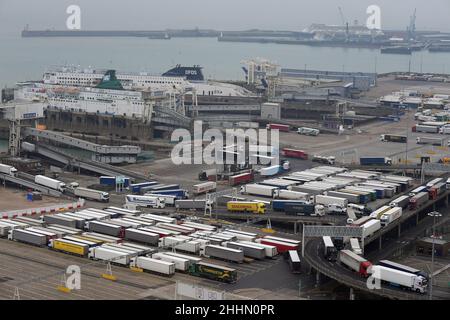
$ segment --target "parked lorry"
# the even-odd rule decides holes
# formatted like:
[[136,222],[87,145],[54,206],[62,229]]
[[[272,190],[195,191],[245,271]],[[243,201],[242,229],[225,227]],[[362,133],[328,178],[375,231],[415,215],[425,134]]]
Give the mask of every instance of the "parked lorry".
[[410,210],[414,210],[418,208],[423,205],[423,204],[429,200],[429,193],[427,192],[421,192],[410,198],[409,207]]
[[277,187],[261,185],[259,184],[247,184],[243,186],[241,186],[240,192],[243,194],[248,194],[267,197],[273,198],[275,194],[276,190],[278,190],[278,188]]
[[297,205],[312,204],[308,201],[302,200],[274,200],[271,202],[272,210],[275,211],[280,211],[284,212],[286,207],[286,205]]
[[159,252],[158,253],[154,253],[151,257],[158,260],[167,262],[172,263],[175,265],[175,269],[182,272],[187,272],[189,268],[190,263],[189,260],[182,258],[169,255],[167,255],[163,252]]
[[301,159],[306,160],[308,159],[308,155],[305,151],[296,149],[287,148],[283,148],[282,151],[282,155],[286,157],[293,158]]
[[9,231],[8,238],[10,240],[21,242],[38,246],[46,246],[50,239],[44,234],[28,230],[22,229],[13,229]]
[[243,173],[229,177],[229,182],[230,186],[234,186],[251,182],[254,180],[254,176],[253,172],[246,172],[248,173]]
[[206,182],[194,185],[193,187],[193,191],[194,195],[198,195],[203,194],[210,192],[215,191],[217,187],[217,183],[212,181],[208,181],[210,182]]
[[442,134],[450,134],[450,127],[449,125],[445,125],[447,126],[444,126],[439,129],[439,133]]
[[381,229],[381,224],[380,220],[376,219],[371,219],[373,220],[370,220],[361,225],[361,226],[363,229],[363,237],[365,238],[370,236],[376,232],[377,231]]
[[15,167],[8,165],[4,164],[0,164],[0,173],[15,177],[16,176],[18,171]]
[[295,243],[287,241],[284,239],[274,239],[266,237],[258,239],[257,238],[256,242],[267,245],[275,246],[277,249],[278,253],[284,253],[290,250],[299,250],[299,247],[300,243]]
[[227,283],[232,283],[236,282],[237,278],[237,272],[235,269],[219,265],[202,262],[197,262],[199,263],[192,264],[189,269],[189,274],[191,275]]
[[248,244],[240,242],[227,242],[226,244],[227,248],[231,248],[241,250],[244,252],[244,256],[251,258],[260,260],[265,258],[266,256],[265,249],[260,246],[258,246],[255,244]]
[[372,263],[363,257],[356,254],[350,250],[340,250],[338,256],[338,261],[343,265],[356,272],[362,276],[367,277],[369,276],[369,270],[372,266]]
[[348,200],[346,198],[342,198],[330,196],[322,195],[316,195],[315,198],[315,203],[318,204],[324,205],[324,206],[332,204],[340,205],[341,207],[346,208],[348,204]]
[[81,198],[98,201],[103,202],[109,202],[109,193],[107,192],[90,189],[86,188],[79,187],[74,189],[74,195]]
[[51,189],[57,190],[61,192],[64,192],[66,187],[66,184],[63,182],[41,175],[36,175],[35,178],[34,182],[37,184],[42,185]]
[[135,268],[141,269],[145,271],[149,271],[168,276],[171,276],[175,274],[175,263],[165,261],[142,256],[131,258],[130,263],[130,267]]
[[197,210],[204,210],[206,205],[206,200],[190,200],[187,199],[183,200],[176,200],[175,203],[175,207],[176,209]]
[[141,188],[151,186],[152,186],[160,184],[156,181],[148,181],[146,182],[138,183],[134,184],[130,184],[129,187],[132,193],[135,194],[140,194]]
[[284,211],[286,215],[301,216],[324,216],[325,214],[325,207],[322,205],[316,205],[312,203],[295,203],[289,202],[291,203],[286,203],[284,206]]
[[156,196],[149,196],[131,195],[127,195],[126,198],[126,203],[129,204],[134,204],[138,206],[144,207],[159,208],[164,208],[165,206],[164,200]]
[[111,249],[113,248],[108,248],[101,246],[96,246],[98,247],[93,247],[89,249],[88,258],[95,260],[104,260],[112,262],[116,264],[125,265],[129,265],[133,257],[137,256],[137,254],[125,253],[127,252]]
[[227,204],[227,209],[228,211],[237,212],[249,212],[259,214],[264,214],[265,212],[266,206],[265,204],[261,202],[243,201],[228,201]]
[[87,223],[87,229],[91,232],[95,232],[103,234],[110,235],[116,237],[123,238],[125,234],[125,227],[115,224],[99,221],[90,221],[88,222]]
[[348,193],[339,191],[327,191],[326,194],[328,196],[342,198],[347,199],[349,203],[353,203],[358,204],[360,203],[360,196],[355,194]]
[[437,146],[444,146],[444,140],[443,138],[439,138],[421,137],[417,137],[416,140],[417,144],[425,144]]
[[435,126],[422,125],[418,124],[412,127],[412,132],[432,133],[438,133],[439,131],[439,127]]
[[402,214],[402,208],[400,207],[393,207],[382,215],[380,219],[380,223],[382,227],[386,226],[396,220],[400,218]]
[[405,195],[397,198],[390,202],[389,205],[391,207],[400,207],[403,209],[405,209],[408,205],[410,201],[410,196]]
[[274,198],[280,199],[293,200],[298,200],[309,201],[310,199],[309,194],[302,192],[295,191],[283,189],[279,189],[274,192]]
[[170,190],[160,190],[156,191],[152,190],[144,195],[154,194],[156,195],[173,196],[177,199],[186,199],[189,197],[189,193],[187,190],[183,189],[174,189]]
[[159,242],[158,246],[161,247],[166,248],[170,248],[170,249],[174,248],[178,250],[196,254],[200,253],[201,243],[190,237],[182,236],[174,236],[172,237],[164,237],[159,240]]
[[278,255],[278,251],[276,247],[272,245],[262,244],[264,243],[258,243],[251,241],[239,241],[239,243],[250,245],[258,247],[263,248],[265,252],[265,256],[269,258],[273,258]]
[[290,190],[292,187],[293,186],[297,184],[297,182],[289,180],[283,179],[267,179],[260,182],[258,183],[262,185],[266,185],[279,188],[279,189]]
[[397,135],[388,134],[384,134],[380,136],[380,140],[383,142],[392,142],[403,143],[407,143],[407,136]]
[[244,253],[242,250],[223,247],[218,245],[207,245],[201,252],[201,256],[202,256],[221,259],[223,260],[241,263],[244,261]]
[[137,242],[154,246],[158,245],[159,238],[159,234],[143,229],[132,229],[130,228],[125,230],[125,234],[124,238],[127,240]]
[[375,265],[371,267],[371,272],[374,278],[379,279],[383,282],[388,284],[392,286],[398,287],[402,289],[408,289],[415,292],[423,294],[427,291],[428,282],[427,279],[422,276],[386,267],[378,265]]
[[375,165],[388,166],[392,165],[392,159],[387,157],[361,157],[360,160],[360,165]]
[[282,132],[289,132],[290,128],[290,126],[288,125],[280,124],[270,123],[266,125],[266,129],[269,130],[278,130]]
[[86,244],[79,242],[63,239],[52,239],[51,241],[50,239],[49,247],[53,249],[54,250],[75,255],[83,256],[87,255],[89,250],[89,246]]

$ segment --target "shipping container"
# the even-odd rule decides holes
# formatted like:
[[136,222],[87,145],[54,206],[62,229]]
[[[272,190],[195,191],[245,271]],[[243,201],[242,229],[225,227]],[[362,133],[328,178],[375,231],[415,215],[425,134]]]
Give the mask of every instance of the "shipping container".
[[129,254],[122,251],[105,248],[101,246],[97,246],[99,247],[94,247],[89,249],[88,258],[95,260],[100,260],[107,261],[111,262],[115,264],[125,265],[129,265],[131,260],[135,255]]
[[259,185],[261,184],[248,184],[241,187],[240,192],[244,194],[248,194],[261,196],[273,198],[274,195],[276,190],[278,190],[278,187]]
[[129,189],[130,187],[131,192],[135,194],[140,194],[141,188],[146,187],[153,186],[159,184],[157,181],[149,181],[145,182],[133,184],[130,184]]
[[125,228],[122,226],[117,225],[109,223],[97,221],[91,221],[87,223],[87,229],[91,232],[96,232],[122,238],[125,236]]

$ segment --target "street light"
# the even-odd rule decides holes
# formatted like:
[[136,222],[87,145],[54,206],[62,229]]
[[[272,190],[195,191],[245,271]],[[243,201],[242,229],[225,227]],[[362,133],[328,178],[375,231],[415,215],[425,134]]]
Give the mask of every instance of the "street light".
[[428,212],[428,216],[433,217],[433,233],[431,237],[432,239],[432,257],[431,272],[430,276],[429,293],[429,299],[432,300],[432,291],[433,283],[434,263],[435,243],[435,236],[436,238],[435,232],[436,218],[438,218],[442,216],[443,215],[436,211],[434,211],[429,213]]

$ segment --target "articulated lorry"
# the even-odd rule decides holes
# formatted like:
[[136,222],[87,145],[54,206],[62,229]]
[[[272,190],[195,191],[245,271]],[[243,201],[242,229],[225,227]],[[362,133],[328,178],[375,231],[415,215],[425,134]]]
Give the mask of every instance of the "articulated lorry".
[[392,286],[398,287],[402,289],[408,289],[415,292],[423,294],[427,291],[428,282],[427,279],[422,276],[386,267],[378,265],[374,265],[371,269],[371,272],[374,278],[378,279]]
[[74,189],[74,195],[81,198],[93,200],[103,202],[109,202],[109,193],[107,192],[90,189],[86,188],[78,187]]

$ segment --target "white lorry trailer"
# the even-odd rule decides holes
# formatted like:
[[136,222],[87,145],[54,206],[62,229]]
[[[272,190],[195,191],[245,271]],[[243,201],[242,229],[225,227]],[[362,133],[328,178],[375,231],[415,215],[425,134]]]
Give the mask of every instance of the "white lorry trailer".
[[248,194],[260,196],[269,197],[273,198],[275,194],[275,193],[279,188],[273,186],[269,186],[257,184],[248,184],[241,187],[240,192],[244,194]]
[[138,206],[144,207],[159,208],[164,208],[165,206],[164,200],[156,196],[149,196],[131,195],[127,195],[126,198],[126,204],[132,204]]
[[79,187],[74,189],[74,195],[81,198],[99,201],[102,202],[109,202],[109,193],[107,192],[90,189],[86,188]]
[[130,263],[130,267],[142,269],[146,271],[154,272],[165,275],[170,276],[174,275],[175,271],[175,263],[169,262],[164,261],[147,257],[136,257],[131,259]]
[[378,279],[390,285],[411,290],[422,294],[426,292],[427,288],[428,282],[425,277],[419,275],[377,265],[373,265],[371,269],[372,276],[376,279]]
[[35,177],[35,181],[33,181],[37,184],[42,185],[51,189],[57,190],[61,192],[64,192],[66,187],[66,184],[65,183],[58,180],[54,179],[41,175],[36,175]]

